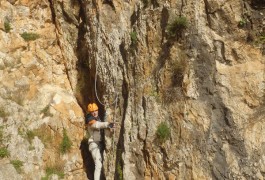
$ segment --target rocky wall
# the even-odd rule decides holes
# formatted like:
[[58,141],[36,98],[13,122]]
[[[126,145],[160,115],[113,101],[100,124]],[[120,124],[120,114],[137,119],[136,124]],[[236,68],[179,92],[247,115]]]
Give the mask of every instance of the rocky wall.
[[[20,0],[1,1],[1,27],[0,90],[1,99],[0,120],[4,127],[4,137],[0,147],[7,148],[10,153],[9,157],[1,159],[4,168],[0,169],[0,176],[5,177],[6,168],[14,172],[11,161],[17,159],[23,161],[23,173],[14,175],[21,179],[29,177],[38,179],[45,176],[45,170],[50,162],[48,160],[61,162],[66,179],[85,179],[93,174],[93,164],[87,155],[86,143],[82,141],[84,116],[87,103],[93,101],[99,104],[101,117],[106,109],[110,113],[109,120],[118,123],[114,135],[106,131],[103,179],[264,179],[264,114],[264,3],[260,1],[237,0],[233,1],[201,0],[192,1],[132,0],[81,0],[77,1],[65,0],[34,1]],[[57,150],[63,137],[63,129],[66,129],[73,144],[71,150],[65,154],[60,154]],[[170,133],[168,138],[161,140],[157,132],[159,125],[164,122],[168,126]],[[21,36],[25,31],[40,35],[37,39],[27,41]],[[180,16],[183,23],[172,31],[169,26],[175,20],[180,20]],[[50,135],[52,141],[43,140],[40,134],[41,128]],[[27,134],[36,130],[36,135],[32,141]],[[36,169],[41,170],[41,175],[36,174]],[[7,24],[11,25],[11,29],[7,32]]]

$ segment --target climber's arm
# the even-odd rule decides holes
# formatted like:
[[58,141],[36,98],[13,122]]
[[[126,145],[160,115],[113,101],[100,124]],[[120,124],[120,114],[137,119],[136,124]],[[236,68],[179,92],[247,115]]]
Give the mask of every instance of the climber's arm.
[[91,120],[91,122],[90,120],[88,124],[91,128],[96,129],[102,129],[109,128],[109,122],[102,122],[94,120]]

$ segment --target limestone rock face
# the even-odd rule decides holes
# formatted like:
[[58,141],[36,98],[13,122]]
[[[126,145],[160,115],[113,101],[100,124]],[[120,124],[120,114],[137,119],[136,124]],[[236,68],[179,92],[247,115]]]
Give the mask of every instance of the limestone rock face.
[[[74,63],[70,62],[67,65],[68,58],[76,62],[76,60],[71,56],[76,57],[73,52],[76,45],[65,40],[61,35],[67,36],[66,33],[60,34],[60,29],[54,21],[50,1],[0,1],[1,27],[1,43],[0,58],[1,63],[0,104],[1,119],[0,117],[1,131],[1,148],[7,150],[9,154],[6,160],[0,175],[0,179],[39,179],[46,176],[45,169],[55,167],[64,173],[66,179],[80,178],[81,179],[86,177],[83,168],[83,160],[79,149],[80,143],[83,137],[83,112],[75,97],[74,92],[71,86],[72,82],[67,73],[75,69]],[[69,152],[66,154],[59,153],[63,137],[63,129],[65,129],[73,144]],[[22,162],[20,175],[14,176],[12,162]],[[70,31],[71,27],[64,28]],[[72,34],[77,33],[77,28]],[[29,35],[23,37],[23,33]],[[75,73],[71,73],[73,79]],[[66,46],[69,50],[65,50]]]
[[[93,162],[87,150],[87,143],[84,137],[84,119],[87,103],[96,102],[100,107],[100,115],[103,119],[105,109],[109,115],[106,120],[115,122],[117,127],[113,133],[106,129],[103,169],[102,176],[108,180],[115,179],[233,179],[265,179],[265,108],[264,104],[265,72],[264,60],[265,44],[265,2],[257,0],[221,0],[169,0],[165,1],[159,0],[82,0],[78,1],[64,0],[1,0],[0,5],[0,83],[0,153],[0,179],[39,179],[46,177],[53,179],[93,179]],[[68,152],[62,152],[62,144],[66,133],[72,143]],[[22,162],[21,171],[14,169],[14,162]],[[59,170],[51,174],[47,172],[50,167]],[[161,123],[167,126],[163,129],[159,129]],[[8,173],[15,177],[6,177]]]

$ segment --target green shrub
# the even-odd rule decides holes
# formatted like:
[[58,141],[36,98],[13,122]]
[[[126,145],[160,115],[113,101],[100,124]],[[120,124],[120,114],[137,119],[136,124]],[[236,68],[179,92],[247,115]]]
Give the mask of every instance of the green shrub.
[[265,44],[265,35],[261,34],[262,35],[257,35],[255,38],[255,42],[254,40],[255,45],[261,46],[259,45]]
[[40,38],[40,35],[39,35],[35,33],[25,32],[21,34],[20,34],[22,38],[26,41],[32,41],[37,39]]
[[150,94],[150,96],[153,96],[157,102],[160,102],[161,100],[160,94],[155,90],[152,90]]
[[170,129],[168,125],[164,122],[163,122],[161,123],[160,123],[157,129],[156,134],[159,140],[163,142],[165,142],[170,136]]
[[9,152],[8,152],[7,148],[0,148],[0,157],[3,158],[9,156]]
[[63,167],[59,166],[54,166],[50,167],[47,167],[45,171],[46,171],[46,176],[41,178],[41,180],[48,180],[51,175],[54,174],[58,175],[60,179],[64,178],[64,174]]
[[246,26],[247,22],[245,19],[241,19],[238,23],[238,27],[242,28]]
[[31,143],[31,142],[34,138],[36,136],[40,139],[45,146],[46,147],[52,143],[53,142],[53,138],[50,132],[50,131],[47,126],[43,125],[37,129],[27,131],[26,136],[28,141]]
[[261,35],[259,38],[260,42],[263,43],[265,42],[265,35]]
[[117,170],[118,180],[123,180],[123,171],[120,163],[118,163],[117,168]]
[[9,33],[11,29],[12,29],[9,21],[5,21],[4,24],[4,29],[6,33]]
[[72,145],[72,143],[70,139],[67,134],[66,130],[64,128],[63,133],[63,137],[62,141],[60,145],[60,152],[63,154],[65,154],[67,151],[68,153]]
[[137,41],[137,33],[134,31],[130,33],[131,41],[133,45],[136,45]]
[[21,173],[22,169],[20,168],[23,166],[23,162],[19,160],[12,160],[11,163],[14,167],[18,173]]
[[31,143],[34,138],[36,135],[36,133],[34,131],[30,130],[29,129],[26,133],[26,137],[29,142]]
[[181,17],[183,16],[179,17],[178,17],[169,24],[168,23],[167,29],[168,35],[172,37],[179,36],[182,32],[182,31],[188,27],[188,22],[186,17]]
[[159,98],[159,95],[157,91],[155,90],[153,90],[150,95],[151,96],[156,97],[154,98]]

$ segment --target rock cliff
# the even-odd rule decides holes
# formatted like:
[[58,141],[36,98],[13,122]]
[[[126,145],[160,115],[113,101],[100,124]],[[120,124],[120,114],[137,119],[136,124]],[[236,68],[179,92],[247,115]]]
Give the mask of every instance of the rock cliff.
[[96,102],[100,107],[100,116],[104,117],[104,111],[108,112],[108,121],[115,121],[117,125],[114,134],[105,130],[104,170],[102,174],[103,179],[170,179],[265,179],[265,103],[264,99],[265,25],[265,3],[261,0],[131,0],[0,0],[0,7],[0,137],[0,179],[93,179],[93,161],[88,153],[84,127],[84,117],[88,102]]

